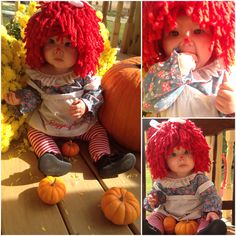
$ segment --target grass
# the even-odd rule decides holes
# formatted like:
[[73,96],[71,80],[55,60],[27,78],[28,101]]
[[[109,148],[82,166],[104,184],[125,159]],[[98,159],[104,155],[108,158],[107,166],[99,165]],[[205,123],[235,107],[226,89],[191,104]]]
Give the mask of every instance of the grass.
[[152,181],[150,171],[148,167],[146,167],[146,193],[149,193],[151,191],[152,187]]

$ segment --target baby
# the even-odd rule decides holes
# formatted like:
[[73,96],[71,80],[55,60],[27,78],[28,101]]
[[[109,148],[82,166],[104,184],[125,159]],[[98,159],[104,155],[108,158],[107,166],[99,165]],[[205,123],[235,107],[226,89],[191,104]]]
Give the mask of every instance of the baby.
[[198,224],[197,234],[208,234],[213,235],[222,234],[226,234],[226,224],[221,219],[221,199],[217,192],[213,182],[208,179],[204,172],[210,170],[209,148],[205,139],[200,129],[196,127],[194,123],[189,120],[184,120],[177,118],[160,123],[151,120],[151,126],[148,131],[148,140],[146,150],[147,161],[150,168],[151,174],[154,181],[152,190],[147,196],[144,201],[144,205],[145,209],[152,212],[146,219],[143,226],[144,234],[164,234],[163,220],[167,216],[173,216],[177,221],[186,220],[196,220]]
[[219,2],[215,1],[182,2],[177,1],[173,2],[143,2],[143,60],[144,68],[149,70],[144,79],[143,84],[143,111],[158,114],[158,116],[171,117],[175,116],[190,117],[207,117],[234,116],[235,108],[235,86],[233,83],[235,80],[231,74],[234,61],[234,32],[235,26],[234,21],[235,5],[233,1],[229,2],[223,1]]
[[113,177],[120,173],[126,172],[134,166],[136,159],[132,153],[125,153],[111,154],[109,143],[106,131],[99,123],[97,119],[97,111],[103,101],[102,90],[100,84],[100,78],[94,76],[100,55],[103,50],[103,40],[99,32],[99,24],[100,19],[96,16],[96,11],[85,2],[76,1],[66,2],[50,1],[41,3],[40,10],[33,15],[30,19],[25,30],[26,54],[26,62],[29,67],[27,71],[30,78],[27,82],[29,86],[15,92],[11,92],[6,95],[5,100],[8,104],[18,106],[21,113],[26,113],[31,112],[28,121],[29,126],[28,138],[38,158],[39,168],[45,175],[59,176],[68,173],[71,168],[71,163],[61,154],[60,150],[55,141],[56,138],[64,137],[70,139],[80,139],[85,141],[89,141],[89,151],[101,177]]

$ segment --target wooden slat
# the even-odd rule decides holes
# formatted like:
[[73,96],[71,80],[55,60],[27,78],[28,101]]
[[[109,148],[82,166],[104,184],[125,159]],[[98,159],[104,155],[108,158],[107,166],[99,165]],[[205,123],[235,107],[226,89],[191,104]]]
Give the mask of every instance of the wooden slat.
[[68,232],[57,206],[49,206],[41,202],[37,194],[38,183],[44,176],[38,171],[36,158],[32,152],[26,152],[20,155],[19,154],[20,150],[12,147],[10,151],[2,155],[2,198],[2,234],[48,234],[68,234]]
[[109,1],[104,1],[102,6],[103,20],[102,20],[105,25],[106,27],[107,25],[107,14],[109,6]]
[[130,2],[130,6],[129,17],[126,23],[122,40],[122,43],[120,51],[123,53],[127,53],[128,47],[130,46],[130,42],[133,31],[133,19],[135,11],[136,3],[137,2],[134,1]]
[[136,2],[137,5],[136,5],[134,25],[134,30],[132,39],[132,43],[130,47],[128,49],[128,54],[142,55],[141,54],[141,2]]
[[[102,179],[99,175],[97,171],[90,158],[88,158],[89,156],[88,152],[87,147],[84,143],[80,143],[81,154],[98,179],[105,190],[106,190],[112,187],[121,187],[125,188],[130,191],[136,196],[140,203],[141,203],[141,192],[140,194],[141,188],[141,177],[139,172],[135,169],[133,169],[123,174],[120,174],[118,178],[116,178]],[[139,217],[135,222],[134,224],[130,226],[133,232],[137,234],[140,234],[141,230],[141,217]]]
[[127,226],[117,226],[109,222],[104,216],[101,209],[100,204],[104,191],[100,184],[96,179],[96,178],[91,172],[91,171],[85,163],[83,159],[80,156],[72,161],[73,167],[71,172],[61,178],[65,179],[64,180],[66,185],[67,191],[66,195],[64,199],[59,205],[64,218],[66,222],[68,228],[71,234],[106,234],[110,235],[115,234],[133,234]]
[[121,19],[121,15],[123,7],[123,1],[121,1],[117,3],[116,15],[114,23],[112,35],[111,44],[112,47],[117,47],[119,38],[120,27],[121,23],[120,21]]

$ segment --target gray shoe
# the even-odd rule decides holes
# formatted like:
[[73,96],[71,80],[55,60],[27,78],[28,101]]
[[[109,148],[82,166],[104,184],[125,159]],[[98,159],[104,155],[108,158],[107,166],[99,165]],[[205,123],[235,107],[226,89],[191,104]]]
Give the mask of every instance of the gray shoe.
[[61,155],[60,157],[50,153],[46,153],[38,159],[38,163],[39,169],[41,172],[47,176],[61,176],[66,174],[71,170],[72,166],[70,162],[67,162]]

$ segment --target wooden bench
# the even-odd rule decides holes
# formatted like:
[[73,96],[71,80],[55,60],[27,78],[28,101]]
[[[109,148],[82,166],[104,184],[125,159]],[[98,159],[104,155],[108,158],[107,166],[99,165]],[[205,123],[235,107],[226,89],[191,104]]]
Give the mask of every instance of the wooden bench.
[[[79,143],[81,150],[78,156],[72,160],[73,167],[71,172],[62,177],[65,183],[67,190],[64,200],[56,205],[50,206],[42,202],[37,195],[37,189],[39,181],[45,176],[37,168],[37,159],[33,152],[27,151],[23,148],[23,142],[16,142],[11,145],[10,150],[2,155],[2,234],[48,234],[46,235],[55,234],[125,234],[129,235],[134,234],[140,234],[141,230],[140,220],[140,216],[135,223],[127,226],[118,226],[113,224],[105,218],[102,212],[100,204],[102,196],[107,189],[113,187],[123,187],[134,193],[141,204],[140,191],[140,154],[136,152],[137,162],[136,168],[124,174],[120,174],[117,178],[101,179],[92,163],[87,150],[87,144],[83,143]],[[120,147],[113,145],[114,150]]]

